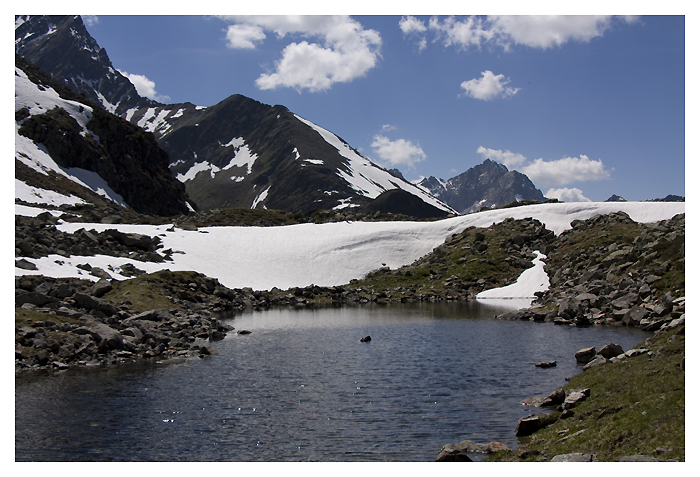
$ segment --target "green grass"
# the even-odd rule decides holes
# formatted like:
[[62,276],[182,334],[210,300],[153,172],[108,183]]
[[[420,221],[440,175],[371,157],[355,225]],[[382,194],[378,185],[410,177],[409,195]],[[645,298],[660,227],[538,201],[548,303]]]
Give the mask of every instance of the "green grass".
[[[599,461],[614,461],[623,456],[642,454],[666,460],[671,459],[685,460],[685,372],[680,366],[685,354],[685,332],[675,329],[654,337],[652,344],[645,346],[654,352],[651,357],[646,354],[589,369],[573,377],[565,389],[591,388],[591,396],[573,409],[574,415],[567,419],[562,419],[530,436],[520,438],[521,445],[527,449],[539,451],[539,455],[531,456],[523,460],[551,459],[554,455],[580,452],[596,454]],[[501,453],[491,459],[509,461],[518,460],[514,453]],[[656,454],[656,448],[672,449],[671,452]],[[561,439],[580,431],[584,432],[569,439]]]

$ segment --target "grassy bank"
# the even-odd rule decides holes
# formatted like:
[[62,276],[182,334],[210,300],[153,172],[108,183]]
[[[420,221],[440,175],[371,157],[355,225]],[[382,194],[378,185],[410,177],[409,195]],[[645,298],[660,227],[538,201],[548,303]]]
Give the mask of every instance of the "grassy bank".
[[574,453],[596,454],[598,461],[614,461],[623,456],[644,455],[663,460],[675,459],[685,462],[685,328],[681,327],[659,333],[638,346],[650,349],[649,353],[591,368],[573,377],[564,389],[590,389],[590,397],[573,408],[573,416],[562,419],[561,413],[554,411],[547,419],[553,423],[531,435],[520,438],[521,447],[511,452],[500,452],[491,456],[491,461],[533,461],[550,460],[554,455]]

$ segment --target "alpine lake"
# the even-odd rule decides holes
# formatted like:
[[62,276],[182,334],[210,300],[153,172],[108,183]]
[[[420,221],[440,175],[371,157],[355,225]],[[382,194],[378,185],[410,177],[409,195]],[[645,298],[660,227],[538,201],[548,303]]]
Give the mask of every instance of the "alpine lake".
[[[477,442],[499,441],[514,449],[519,445],[514,430],[518,419],[530,413],[547,411],[520,404],[526,397],[545,396],[566,383],[566,378],[582,372],[573,355],[581,348],[617,342],[627,351],[651,335],[638,329],[603,326],[580,327],[494,319],[506,309],[496,300],[474,302],[386,305],[312,309],[282,308],[234,315],[225,321],[237,330],[250,330],[250,335],[231,332],[222,340],[210,344],[218,353],[212,356],[171,361],[140,361],[108,366],[80,367],[57,372],[19,373],[15,379],[15,461],[53,461],[328,462],[394,462],[433,461],[443,445],[467,439]],[[536,368],[535,362],[557,360],[556,368]],[[372,341],[359,341],[369,335]]]

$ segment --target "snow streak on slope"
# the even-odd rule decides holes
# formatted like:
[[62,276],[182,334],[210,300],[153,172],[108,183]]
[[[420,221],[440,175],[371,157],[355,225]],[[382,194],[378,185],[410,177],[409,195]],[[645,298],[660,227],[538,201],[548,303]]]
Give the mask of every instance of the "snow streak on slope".
[[[114,271],[126,262],[148,272],[164,269],[176,270],[193,270],[218,279],[222,284],[231,288],[282,289],[313,284],[327,286],[348,284],[351,279],[360,278],[385,264],[393,269],[410,264],[443,243],[445,239],[469,226],[486,227],[510,217],[515,219],[533,217],[544,223],[547,228],[559,234],[575,219],[586,219],[599,214],[624,211],[636,222],[653,222],[670,218],[685,211],[685,203],[626,203],[570,203],[542,204],[490,211],[431,222],[370,222],[307,224],[279,227],[208,227],[199,231],[167,230],[172,226],[86,224],[82,223],[62,223],[57,228],[66,232],[73,232],[80,228],[102,230],[113,228],[126,232],[160,236],[165,249],[175,250],[172,262],[148,263],[110,257],[62,257],[54,256],[28,260],[38,265],[37,272],[15,268],[16,275],[31,274],[44,274],[48,276],[72,276],[96,280],[75,265],[87,263],[102,268],[117,279],[125,278]],[[15,213],[29,214],[24,207]]]
[[92,117],[92,108],[76,101],[62,99],[55,90],[49,87],[42,86],[43,90],[30,80],[24,72],[19,68],[15,67],[15,111],[25,107],[29,110],[29,115],[43,114],[56,107],[63,109],[78,123],[83,130],[82,133],[83,136],[91,134],[86,128],[86,124]]
[[176,178],[183,183],[194,179],[200,172],[209,171],[212,179],[221,171],[225,171],[234,167],[241,168],[246,168],[245,175],[241,176],[234,175],[229,178],[240,183],[245,177],[251,173],[253,165],[258,158],[257,154],[253,153],[242,137],[232,139],[229,143],[221,145],[223,147],[233,147],[233,156],[227,165],[221,168],[207,161],[204,161],[193,164],[187,172],[177,174]]
[[27,203],[54,205],[52,206],[69,205],[84,204],[85,201],[73,195],[67,196],[54,191],[42,189],[30,186],[23,182],[15,178],[15,198],[23,201]]
[[419,197],[425,202],[447,212],[454,213],[455,211],[425,191],[390,174],[356,152],[334,134],[295,114],[295,117],[319,133],[325,141],[337,149],[341,156],[347,159],[348,170],[339,169],[337,174],[349,184],[358,194],[373,199],[388,190],[399,188]]

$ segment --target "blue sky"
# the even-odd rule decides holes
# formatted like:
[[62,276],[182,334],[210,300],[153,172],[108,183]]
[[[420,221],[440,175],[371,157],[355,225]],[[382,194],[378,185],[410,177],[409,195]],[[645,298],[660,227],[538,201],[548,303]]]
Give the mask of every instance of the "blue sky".
[[304,17],[130,16],[98,15],[83,18],[90,33],[107,52],[115,67],[130,76],[145,95],[166,103],[187,102],[208,107],[237,92],[269,105],[282,104],[295,113],[331,131],[381,166],[398,168],[410,180],[432,175],[446,180],[490,158],[525,173],[545,195],[568,201],[583,200],[603,201],[615,193],[631,201],[658,198],[671,194],[685,195],[685,16],[593,17],[574,15],[559,18],[462,16],[383,15]]

